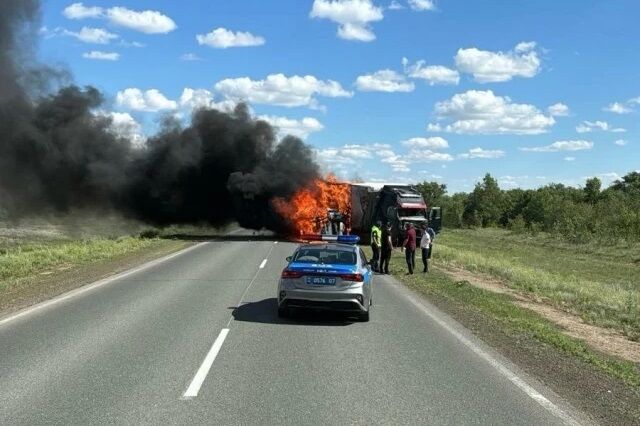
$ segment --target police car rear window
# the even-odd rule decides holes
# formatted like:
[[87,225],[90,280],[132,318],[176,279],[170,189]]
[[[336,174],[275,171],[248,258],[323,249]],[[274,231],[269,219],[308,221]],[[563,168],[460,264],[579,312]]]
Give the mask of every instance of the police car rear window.
[[356,265],[356,256],[355,252],[343,250],[335,250],[315,248],[303,248],[298,251],[294,257],[293,261],[300,263],[318,263],[327,264],[350,265]]

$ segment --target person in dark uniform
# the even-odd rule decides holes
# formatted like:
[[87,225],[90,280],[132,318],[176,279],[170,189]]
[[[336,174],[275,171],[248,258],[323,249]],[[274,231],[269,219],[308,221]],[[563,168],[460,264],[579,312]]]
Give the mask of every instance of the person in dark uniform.
[[381,246],[381,255],[380,272],[384,274],[389,274],[389,265],[393,248],[392,239],[391,224],[387,223],[384,227],[382,231]]

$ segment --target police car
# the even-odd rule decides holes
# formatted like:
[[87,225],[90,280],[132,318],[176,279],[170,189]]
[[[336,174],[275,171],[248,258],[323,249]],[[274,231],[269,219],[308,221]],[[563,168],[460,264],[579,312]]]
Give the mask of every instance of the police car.
[[288,264],[282,272],[278,287],[278,316],[288,317],[292,309],[305,308],[340,311],[357,315],[361,321],[368,321],[370,316],[370,308],[372,304],[372,286],[373,272],[363,252],[357,245],[359,237],[350,235],[338,236],[321,235],[323,236],[305,236],[304,240],[315,240],[315,242],[300,245],[292,256],[287,257]]

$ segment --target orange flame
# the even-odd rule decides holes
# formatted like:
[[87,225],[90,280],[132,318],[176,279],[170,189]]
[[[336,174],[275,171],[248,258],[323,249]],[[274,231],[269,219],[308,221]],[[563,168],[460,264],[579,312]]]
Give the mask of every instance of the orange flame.
[[328,220],[327,214],[329,209],[334,209],[346,216],[345,227],[349,227],[348,218],[351,211],[350,184],[340,182],[332,175],[328,175],[326,179],[317,179],[297,192],[289,199],[277,198],[273,200],[274,209],[300,234],[312,234],[319,233],[322,227]]

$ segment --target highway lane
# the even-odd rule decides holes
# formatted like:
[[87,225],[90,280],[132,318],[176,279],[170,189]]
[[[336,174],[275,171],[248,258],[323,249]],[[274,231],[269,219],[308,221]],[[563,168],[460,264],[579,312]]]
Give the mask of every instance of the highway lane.
[[[568,407],[536,385],[563,412],[550,411],[517,386],[499,370],[425,312],[434,308],[422,303],[387,277],[377,277],[371,323],[360,323],[335,315],[304,315],[285,321],[276,318],[275,283],[294,245],[280,241],[211,241],[159,264],[0,325],[0,424],[511,424],[561,424]],[[195,397],[184,396],[222,329],[230,330]]]

